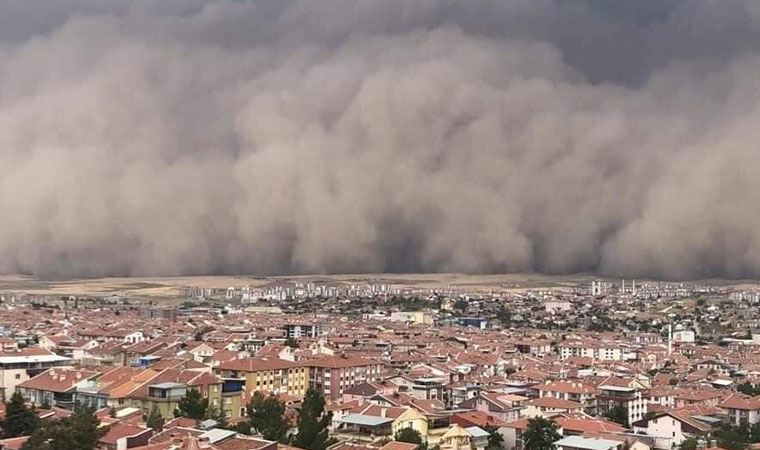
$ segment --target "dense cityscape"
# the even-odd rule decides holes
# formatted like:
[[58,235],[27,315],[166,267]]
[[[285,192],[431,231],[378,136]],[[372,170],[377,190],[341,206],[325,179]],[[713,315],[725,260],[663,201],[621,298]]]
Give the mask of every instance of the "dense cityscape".
[[33,442],[55,439],[55,433],[82,433],[88,423],[97,449],[205,449],[412,450],[416,448],[448,450],[540,450],[547,448],[590,450],[719,448],[741,450],[760,440],[760,287],[690,282],[595,279],[532,288],[515,284],[468,287],[461,285],[433,289],[386,280],[348,281],[274,279],[254,286],[177,287],[173,299],[148,297],[121,291],[102,296],[26,294],[17,290],[0,294],[0,393],[4,406],[2,449],[32,448]]

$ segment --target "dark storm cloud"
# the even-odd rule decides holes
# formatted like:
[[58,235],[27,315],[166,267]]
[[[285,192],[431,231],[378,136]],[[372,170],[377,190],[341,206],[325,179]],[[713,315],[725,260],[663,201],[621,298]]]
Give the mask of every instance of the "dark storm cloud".
[[510,0],[136,1],[0,1],[0,271],[58,275],[432,271],[500,272],[534,270],[553,273],[588,272],[659,277],[758,276],[760,263],[760,8],[755,0],[611,1]]

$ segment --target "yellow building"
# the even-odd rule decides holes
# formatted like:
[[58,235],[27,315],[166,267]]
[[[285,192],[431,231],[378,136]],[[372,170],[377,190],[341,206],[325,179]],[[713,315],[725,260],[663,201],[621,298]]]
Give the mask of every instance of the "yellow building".
[[209,372],[193,372],[189,371],[175,372],[168,370],[141,386],[129,396],[133,406],[139,407],[146,411],[150,411],[155,405],[161,413],[164,418],[170,419],[174,417],[174,412],[182,398],[192,389],[197,390],[203,398],[207,399],[209,407],[223,412],[228,419],[235,420],[246,414],[242,399],[243,383],[235,380],[223,380]]
[[466,429],[457,424],[453,424],[449,429],[440,439],[439,444],[441,450],[471,450],[471,436]]
[[215,373],[225,379],[243,379],[245,383],[245,391],[250,395],[258,391],[271,394],[286,394],[300,399],[304,397],[309,385],[309,368],[301,364],[276,358],[246,358],[223,362],[214,369]]
[[402,429],[407,428],[411,428],[419,432],[422,438],[426,441],[428,434],[428,422],[426,417],[414,409],[412,408],[405,408],[407,409],[392,422],[392,431],[394,436]]
[[342,439],[369,442],[391,439],[401,430],[410,428],[418,432],[426,442],[428,438],[428,422],[426,417],[414,409],[407,407],[392,407],[369,404],[364,407],[349,414],[346,414],[335,420],[335,435]]

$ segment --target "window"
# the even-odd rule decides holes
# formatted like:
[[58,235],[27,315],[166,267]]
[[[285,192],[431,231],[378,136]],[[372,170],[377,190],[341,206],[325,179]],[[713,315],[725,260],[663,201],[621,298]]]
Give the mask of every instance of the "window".
[[15,374],[15,379],[18,380],[20,379],[21,375],[19,374]]

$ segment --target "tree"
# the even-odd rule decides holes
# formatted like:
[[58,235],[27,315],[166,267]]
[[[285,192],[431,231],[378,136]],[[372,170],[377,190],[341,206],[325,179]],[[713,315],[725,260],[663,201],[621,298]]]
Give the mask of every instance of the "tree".
[[523,446],[524,450],[554,450],[554,442],[560,439],[557,425],[549,419],[542,417],[536,417],[528,420],[528,425],[522,436],[523,440]]
[[207,409],[205,414],[203,418],[205,420],[214,420],[219,428],[227,428],[227,416],[221,408],[211,405]]
[[22,447],[22,450],[95,450],[98,445],[98,441],[108,429],[100,427],[100,422],[94,414],[94,409],[77,404],[71,416],[67,418],[43,427],[38,428],[30,437]]
[[737,390],[741,393],[752,396],[760,395],[760,387],[756,387],[756,386],[749,382],[745,382],[737,387]]
[[285,404],[275,396],[271,395],[265,397],[261,392],[256,391],[247,407],[247,413],[251,430],[255,430],[268,440],[275,441],[284,442],[286,438],[289,427],[287,419],[285,416]]
[[6,403],[6,415],[1,424],[3,431],[3,438],[10,438],[31,435],[34,430],[38,428],[38,418],[32,409],[27,407],[24,402],[23,396],[19,392],[15,392],[11,397],[9,403]]
[[61,422],[55,422],[40,428],[32,434],[26,442],[22,445],[21,450],[74,450],[78,448],[73,436],[69,433],[69,429]]
[[205,335],[215,330],[214,329],[213,327],[208,325],[205,325],[195,334],[194,339],[196,341],[203,341]]
[[325,412],[325,399],[321,393],[310,388],[307,392],[302,405],[298,420],[298,432],[295,439],[295,445],[302,448],[310,450],[326,450],[328,439],[328,426],[332,419],[332,412]]
[[698,441],[697,438],[693,437],[689,437],[682,441],[679,447],[679,450],[696,450],[698,445]]
[[209,403],[208,399],[202,397],[201,393],[196,389],[190,389],[179,402],[177,407],[174,412],[175,417],[186,417],[198,420],[204,419]]
[[293,349],[298,349],[300,345],[298,340],[290,337],[289,337],[285,340],[284,345]]
[[242,421],[232,425],[228,424],[227,429],[234,431],[240,434],[251,435],[253,431],[249,421]]
[[748,430],[742,427],[734,426],[727,424],[723,424],[714,434],[717,446],[729,450],[745,450],[749,445],[749,441]]
[[488,445],[487,446],[487,450],[493,450],[502,448],[504,439],[503,435],[499,432],[497,426],[488,426],[484,429],[489,433]]
[[156,404],[153,405],[146,419],[146,425],[151,428],[156,432],[162,432],[165,421],[163,417]]
[[66,424],[75,440],[79,445],[81,450],[87,450],[96,448],[99,439],[105,433],[105,429],[100,428],[100,420],[94,414],[94,408],[89,407],[79,404],[77,404],[72,415],[66,420]]
[[622,425],[628,427],[628,413],[625,407],[618,404],[609,409],[604,415],[607,419],[611,421]]
[[406,427],[398,430],[394,436],[394,441],[409,443],[418,445],[421,450],[425,448],[421,434],[418,431],[411,427]]

